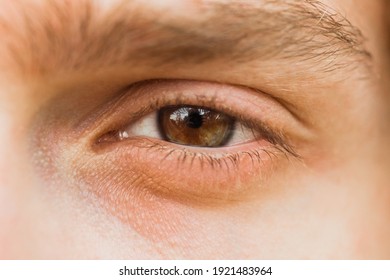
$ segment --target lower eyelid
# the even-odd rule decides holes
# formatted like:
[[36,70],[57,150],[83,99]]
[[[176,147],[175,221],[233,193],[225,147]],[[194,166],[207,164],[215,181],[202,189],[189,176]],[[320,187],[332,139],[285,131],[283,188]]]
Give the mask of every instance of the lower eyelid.
[[82,190],[82,194],[92,203],[101,208],[149,240],[159,242],[163,240],[169,240],[179,232],[183,233],[191,229],[188,218],[194,209],[206,210],[238,206],[241,203],[264,198],[262,194],[267,193],[267,183],[269,178],[290,163],[289,158],[272,144],[264,140],[256,141],[241,145],[224,148],[196,148],[192,149],[158,140],[147,138],[140,137],[102,145],[95,145],[89,149],[80,149],[87,152],[81,154],[79,148],[59,162],[66,162],[74,183]]
[[[154,139],[138,137],[122,141],[108,146],[96,152],[105,156],[105,162],[110,163],[111,167],[119,173],[115,178],[123,178],[116,184],[126,188],[146,188],[156,195],[188,203],[218,203],[222,201],[229,201],[240,200],[240,197],[252,191],[254,182],[258,185],[261,180],[267,177],[271,171],[275,171],[275,166],[286,156],[266,141],[257,141],[241,145],[224,148],[207,148],[201,149],[181,146]],[[141,186],[134,185],[131,179],[135,174],[142,174],[149,183]]]

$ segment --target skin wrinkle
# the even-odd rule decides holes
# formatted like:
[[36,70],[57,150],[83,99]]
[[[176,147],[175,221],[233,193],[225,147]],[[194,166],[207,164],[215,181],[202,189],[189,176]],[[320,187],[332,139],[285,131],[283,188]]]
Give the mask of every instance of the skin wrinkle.
[[[133,3],[122,3],[102,17],[97,6],[91,1],[80,1],[80,3],[62,3],[51,2],[41,11],[39,6],[29,5],[28,9],[35,12],[27,13],[26,7],[20,7],[23,13],[24,27],[14,33],[14,37],[7,39],[8,50],[19,70],[31,74],[50,74],[54,71],[81,70],[103,68],[127,63],[136,67],[137,63],[155,65],[185,63],[202,63],[227,57],[240,63],[253,60],[265,60],[276,59],[307,62],[313,66],[320,64],[323,71],[331,71],[351,64],[351,61],[359,62],[369,60],[370,55],[363,47],[364,39],[360,31],[344,17],[316,1],[308,0],[304,2],[267,0],[257,4],[245,5],[239,1],[224,3],[207,3],[206,7],[214,12],[204,20],[198,21],[191,19],[178,24],[172,21],[157,20],[158,16],[149,10],[147,14]],[[13,24],[4,18],[0,20],[4,29]],[[45,13],[41,21],[37,21],[29,15],[41,14]],[[17,56],[18,53],[26,53],[24,57]],[[271,9],[277,5],[277,10]]]

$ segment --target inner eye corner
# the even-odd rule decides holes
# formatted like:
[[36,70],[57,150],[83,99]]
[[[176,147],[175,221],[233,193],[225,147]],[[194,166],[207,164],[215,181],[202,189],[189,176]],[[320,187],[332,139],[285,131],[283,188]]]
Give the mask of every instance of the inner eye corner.
[[92,138],[90,142],[90,145],[93,150],[111,143],[111,144],[120,140],[118,136],[120,135],[120,130],[114,129],[113,129],[101,133]]

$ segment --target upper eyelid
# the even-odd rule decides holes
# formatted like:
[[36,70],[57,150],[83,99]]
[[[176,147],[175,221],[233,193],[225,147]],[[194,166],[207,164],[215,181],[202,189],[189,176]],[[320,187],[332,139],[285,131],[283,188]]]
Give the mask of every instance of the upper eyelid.
[[[122,113],[122,109],[127,110],[129,115],[125,116],[125,120],[119,120],[115,123],[111,123],[111,127],[118,129],[122,126],[124,121],[134,118],[138,118],[161,107],[161,96],[166,94],[164,89],[158,91],[159,96],[154,95],[152,96],[148,95],[147,105],[143,104],[143,106],[139,107],[134,106],[134,102],[140,99],[150,91],[150,87],[154,84],[159,86],[168,83],[175,82],[170,80],[147,80],[145,81],[137,82],[130,85],[121,90],[111,102],[105,104],[92,115],[81,121],[80,120],[74,128],[80,132],[83,132],[97,126],[102,126],[102,121],[103,123],[108,115],[113,117]],[[209,104],[215,98],[211,97],[214,93],[208,92],[200,95],[196,88],[192,90],[198,93],[196,96],[196,104],[192,105],[199,105],[205,103]],[[174,93],[175,96],[172,97],[172,101],[177,103],[188,101],[188,98],[182,100],[180,94],[183,92],[172,88],[168,94]],[[182,81],[187,82],[197,82],[195,81]]]
[[[199,81],[177,80],[150,80],[133,84],[125,89],[113,100],[95,113],[87,125],[81,125],[80,133],[90,132],[94,133],[88,135],[94,143],[99,143],[100,137],[106,133],[118,131],[133,122],[165,105],[179,105],[188,102],[190,95],[193,103],[188,105],[211,107],[228,114],[238,110],[241,110],[241,116],[234,116],[253,128],[259,129],[260,133],[264,134],[271,143],[281,145],[282,148],[297,157],[290,140],[286,135],[300,131],[306,135],[306,130],[300,125],[298,120],[294,120],[294,116],[282,106],[268,95],[242,86],[238,86]],[[258,111],[256,116],[252,115],[241,106],[233,106],[231,99],[238,100],[247,104],[252,112],[257,105]],[[284,124],[282,129],[289,128],[290,132],[282,131],[274,127],[275,123]],[[174,103],[175,104],[167,104],[167,99]],[[242,107],[240,108],[231,108],[229,107]],[[87,130],[84,126],[88,126]]]

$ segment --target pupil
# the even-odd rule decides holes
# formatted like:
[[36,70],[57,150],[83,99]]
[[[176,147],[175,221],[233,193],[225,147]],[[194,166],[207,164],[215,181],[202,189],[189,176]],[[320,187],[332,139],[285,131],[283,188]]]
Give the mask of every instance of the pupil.
[[203,123],[203,119],[202,115],[198,112],[192,112],[188,114],[187,126],[191,128],[199,128],[201,127]]

